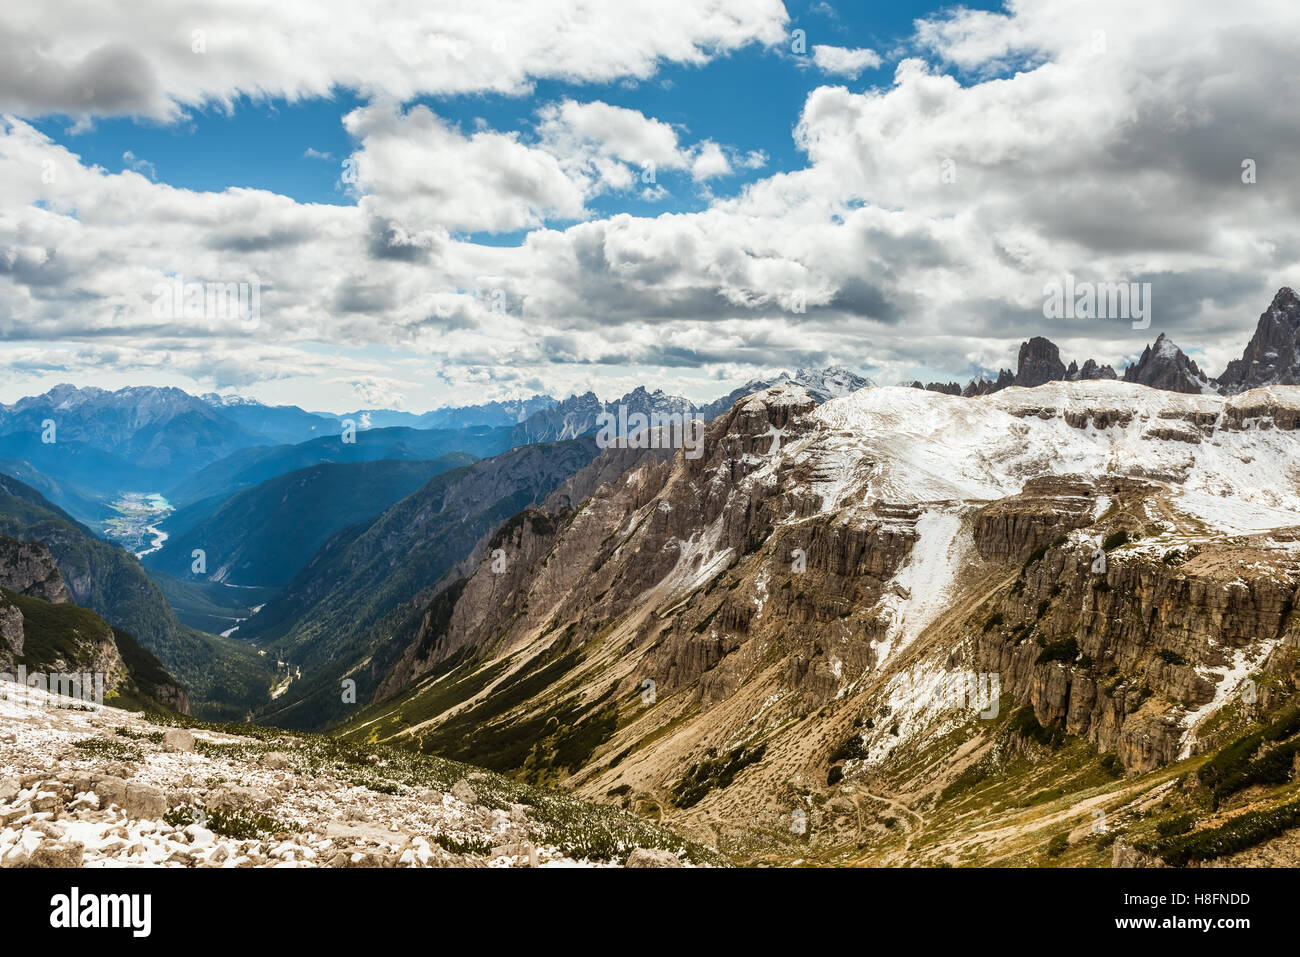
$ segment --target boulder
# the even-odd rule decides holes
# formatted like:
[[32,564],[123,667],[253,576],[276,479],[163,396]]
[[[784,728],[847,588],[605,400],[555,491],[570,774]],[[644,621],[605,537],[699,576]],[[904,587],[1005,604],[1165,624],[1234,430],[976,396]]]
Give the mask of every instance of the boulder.
[[467,780],[463,779],[454,784],[450,793],[459,801],[468,805],[476,805],[478,802],[478,796]]
[[163,738],[163,746],[165,750],[173,752],[193,752],[195,748],[195,739],[193,734],[185,729],[173,728],[165,732]]
[[84,855],[84,847],[80,842],[48,840],[37,847],[28,858],[26,866],[34,868],[77,868],[82,866]]
[[167,810],[167,804],[164,792],[151,786],[136,784],[126,784],[123,808],[131,819],[156,820],[164,816]]
[[676,855],[666,850],[654,848],[637,848],[630,855],[625,866],[629,868],[679,868],[683,867],[682,863]]
[[262,756],[260,764],[265,767],[276,770],[281,770],[288,769],[291,764],[291,760],[289,756],[282,752],[269,752]]

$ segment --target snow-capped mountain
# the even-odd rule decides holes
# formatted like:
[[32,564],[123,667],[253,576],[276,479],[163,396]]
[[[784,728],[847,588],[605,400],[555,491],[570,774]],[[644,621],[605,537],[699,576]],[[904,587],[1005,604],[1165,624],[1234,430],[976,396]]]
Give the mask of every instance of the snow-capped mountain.
[[696,411],[694,404],[684,397],[668,394],[658,388],[652,392],[643,387],[639,387],[616,400],[604,403],[592,392],[576,395],[536,412],[515,427],[515,445],[570,439],[597,431],[602,414],[619,415],[621,408],[628,416],[639,413],[648,417],[654,413],[688,415]]
[[873,385],[871,380],[841,367],[828,367],[822,370],[800,369],[793,374],[782,372],[773,378],[752,380],[715,401],[702,406],[700,410],[708,420],[728,410],[739,398],[779,385],[788,383],[800,386],[817,402],[824,402],[832,398],[849,394],[860,389]]

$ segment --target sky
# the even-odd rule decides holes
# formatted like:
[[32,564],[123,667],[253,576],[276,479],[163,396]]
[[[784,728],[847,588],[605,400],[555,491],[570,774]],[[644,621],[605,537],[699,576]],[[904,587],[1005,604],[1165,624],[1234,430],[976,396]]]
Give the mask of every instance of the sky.
[[[1299,6],[1286,0],[1024,1],[981,5],[752,0],[373,2],[203,0],[193,3],[53,0],[0,13],[0,402],[59,384],[171,385],[337,412],[368,406],[420,410],[538,393],[620,395],[641,384],[707,401],[750,379],[797,367],[842,365],[880,382],[965,380],[1013,366],[1020,341],[1045,334],[1070,358],[1122,366],[1164,331],[1212,375],[1239,353],[1276,289],[1300,282],[1300,165],[1294,104],[1300,99]],[[1045,317],[1044,288],[1071,275],[1079,282],[1151,282],[1151,327],[1116,319]]]

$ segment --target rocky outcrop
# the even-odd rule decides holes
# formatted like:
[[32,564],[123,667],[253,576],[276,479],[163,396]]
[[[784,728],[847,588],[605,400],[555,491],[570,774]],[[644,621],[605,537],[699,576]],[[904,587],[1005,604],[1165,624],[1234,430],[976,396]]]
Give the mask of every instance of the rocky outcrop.
[[1137,383],[1161,390],[1191,394],[1204,394],[1216,391],[1214,383],[1163,332],[1153,344],[1145,348],[1138,362],[1126,369],[1123,377],[1124,381]]
[[1060,360],[1059,351],[1056,345],[1044,337],[1034,337],[1022,344],[1019,350],[1015,385],[1030,388],[1049,382],[1065,379],[1066,367]]
[[51,554],[43,544],[0,538],[0,586],[10,594],[0,594],[0,667],[10,674],[21,664],[48,688],[61,682],[65,693],[89,699],[102,691],[107,700],[120,700],[136,707],[145,707],[189,713],[188,695],[130,635],[112,627],[92,611],[74,605]]
[[[1101,751],[1116,751],[1125,767],[1143,772],[1176,759],[1189,731],[1184,716],[1215,700],[1219,682],[1241,654],[1254,653],[1261,668],[1275,644],[1300,641],[1300,621],[1293,619],[1300,569],[1275,553],[1225,544],[1205,549],[1187,561],[1166,562],[1163,556],[1136,551],[1110,551],[1103,574],[1093,570],[1097,544],[1075,537],[1044,552],[1026,568],[1017,586],[997,603],[998,625],[977,637],[978,666],[1001,675],[1003,691],[1010,691],[1018,703],[1032,706],[1038,720],[1089,740]],[[1255,574],[1242,575],[1242,568],[1255,568]]]
[[990,381],[982,378],[978,380],[971,380],[962,392],[963,397],[972,397],[990,394],[1015,384],[1015,374],[1008,369],[1001,369],[995,381]]
[[1101,365],[1092,359],[1087,359],[1081,368],[1072,360],[1066,371],[1066,381],[1080,381],[1106,379],[1113,380],[1117,378],[1115,370],[1109,365]]
[[963,388],[954,382],[921,384],[918,380],[909,384],[913,387],[971,398],[994,393],[1011,386],[1030,388],[1054,381],[1078,381],[1117,378],[1115,370],[1108,365],[1101,365],[1092,359],[1087,359],[1081,368],[1074,360],[1067,366],[1061,361],[1058,347],[1045,337],[1034,337],[1021,344],[1018,355],[1017,370],[1002,369],[995,380],[973,379]]
[[1231,361],[1218,380],[1220,387],[1227,393],[1235,393],[1266,385],[1300,385],[1300,297],[1289,287],[1282,287],[1276,294],[1270,305],[1260,316],[1254,333],[1244,351],[1241,359]]
[[1071,530],[1091,524],[1101,492],[1094,483],[1085,479],[1053,476],[1034,479],[1026,483],[1021,494],[989,504],[978,511],[974,519],[974,541],[981,556],[992,561],[1022,560],[1026,555],[1059,539]]
[[72,599],[61,574],[47,548],[42,544],[35,542],[24,542],[0,535],[0,586],[21,594],[43,599],[52,603],[70,603]]

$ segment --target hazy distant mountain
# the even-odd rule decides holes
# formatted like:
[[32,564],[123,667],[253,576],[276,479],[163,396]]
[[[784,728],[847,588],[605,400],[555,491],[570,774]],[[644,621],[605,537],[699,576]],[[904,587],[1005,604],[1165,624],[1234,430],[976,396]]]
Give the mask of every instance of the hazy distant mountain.
[[45,490],[56,500],[89,522],[105,518],[107,504],[124,491],[160,491],[207,465],[247,447],[277,443],[291,436],[297,441],[334,426],[329,420],[316,418],[291,407],[273,409],[259,404],[198,397],[172,387],[130,387],[114,391],[59,385],[40,396],[27,397],[0,408],[0,459],[23,462],[46,478]]
[[[139,482],[136,472],[143,470],[154,475],[155,488],[175,480],[190,471],[242,448],[266,440],[213,409],[208,403],[181,390],[169,387],[130,387],[111,392],[101,389],[58,385],[43,395],[24,398],[9,406],[0,407],[0,435],[45,445],[48,453],[35,467],[57,479],[72,477],[59,464],[63,445],[82,446],[113,456],[130,466],[126,471],[114,466],[99,475],[99,486]],[[6,457],[17,457],[6,450]]]
[[0,472],[13,477],[27,485],[83,523],[94,525],[109,515],[111,511],[107,505],[107,495],[91,486],[70,480],[56,480],[37,469],[24,459],[0,459]]
[[[331,535],[343,528],[371,518],[424,485],[433,476],[473,460],[470,456],[454,453],[432,461],[383,460],[370,462],[326,463],[286,473],[232,495],[207,518],[170,538],[162,549],[146,556],[144,564],[182,579],[195,577],[242,586],[278,586],[286,584]],[[206,574],[192,575],[192,553],[196,548],[205,551]]]
[[418,428],[461,428],[473,426],[513,426],[525,420],[533,414],[556,405],[560,401],[548,395],[539,394],[525,399],[497,401],[476,405],[436,409],[419,416]]
[[222,416],[262,439],[268,444],[293,444],[323,435],[337,433],[338,425],[333,417],[310,413],[296,406],[269,406],[254,400],[238,396],[222,396],[212,392],[199,397]]
[[465,406],[449,406],[419,413],[388,409],[364,409],[346,413],[313,413],[337,421],[351,419],[361,428],[368,429],[397,427],[428,429],[454,429],[472,427],[496,427],[516,425],[535,413],[557,404],[559,400],[547,395],[538,394],[527,398],[495,401]]
[[689,414],[695,410],[694,404],[684,397],[667,394],[661,390],[649,391],[641,386],[620,398],[604,403],[592,392],[573,396],[548,408],[535,413],[515,427],[512,434],[512,446],[569,439],[596,432],[600,426],[600,415],[607,414],[620,415],[620,409],[626,409],[627,414],[639,413],[648,416],[653,413],[670,414]]
[[510,429],[483,427],[453,430],[422,430],[400,427],[356,431],[353,442],[344,441],[342,435],[330,435],[293,445],[266,446],[241,450],[200,470],[172,487],[168,494],[175,505],[186,506],[216,496],[226,497],[244,488],[249,488],[277,475],[327,462],[375,461],[380,459],[429,460],[454,452],[465,453],[471,459],[499,453],[511,446]]

